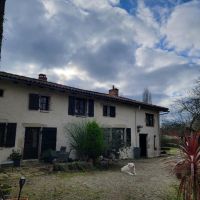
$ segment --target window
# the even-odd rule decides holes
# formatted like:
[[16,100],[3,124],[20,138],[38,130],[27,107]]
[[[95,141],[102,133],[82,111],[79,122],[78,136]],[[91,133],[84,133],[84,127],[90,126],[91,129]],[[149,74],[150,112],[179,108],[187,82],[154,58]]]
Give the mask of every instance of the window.
[[120,148],[126,147],[130,147],[131,145],[131,128],[104,128],[103,131],[104,135],[104,139],[106,147],[106,156],[108,156],[109,152],[119,152]]
[[81,98],[72,96],[69,96],[68,113],[70,115],[82,116],[86,116],[93,117],[94,115],[94,100],[90,99]]
[[86,99],[76,98],[75,101],[75,114],[78,115],[86,115]]
[[16,128],[17,124],[15,123],[0,123],[0,147],[14,147],[15,145],[16,132]]
[[146,126],[150,126],[153,127],[154,125],[154,115],[152,114],[146,113]]
[[40,100],[39,98],[40,102],[40,110],[44,110],[48,111],[49,109],[49,97],[47,96],[40,96]]
[[42,96],[37,94],[29,94],[29,109],[32,110],[39,110],[39,109],[43,111],[48,111],[49,109],[49,107],[50,97],[46,96]]
[[103,105],[103,116],[115,117],[116,115],[116,108],[113,106],[111,106]]
[[3,97],[4,93],[4,90],[2,89],[0,89],[0,97]]

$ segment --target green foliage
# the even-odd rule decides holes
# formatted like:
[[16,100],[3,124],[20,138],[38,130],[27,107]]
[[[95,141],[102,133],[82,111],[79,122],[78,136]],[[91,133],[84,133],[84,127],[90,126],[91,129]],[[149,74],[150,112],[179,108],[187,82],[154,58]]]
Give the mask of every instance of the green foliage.
[[199,169],[200,167],[200,150],[199,139],[199,135],[195,134],[189,136],[185,136],[183,141],[181,146],[180,144],[180,148],[182,152],[182,159],[177,163],[176,164],[174,168],[174,171],[178,179],[180,179],[180,182],[178,196],[183,198],[183,200],[199,200],[200,198],[200,179],[199,181],[200,173]]
[[22,155],[19,150],[12,150],[12,152],[8,158],[9,158],[9,159],[14,161],[15,160],[21,160],[22,156]]
[[62,171],[66,172],[71,171],[83,171],[92,170],[93,168],[93,167],[92,163],[83,161],[76,161],[78,162],[64,163],[55,163],[53,168],[55,172],[56,171]]
[[161,147],[178,147],[179,142],[178,137],[166,135],[161,135]]
[[47,162],[51,163],[56,157],[56,152],[54,150],[50,149],[49,149],[45,151],[44,151],[42,155],[41,159],[45,161],[43,162]]
[[97,122],[93,121],[91,122],[73,123],[67,128],[67,132],[69,133],[71,140],[70,142],[72,149],[76,150],[76,151],[78,155],[81,159],[95,159],[102,154],[105,145],[104,144],[103,133],[101,128],[98,124]]

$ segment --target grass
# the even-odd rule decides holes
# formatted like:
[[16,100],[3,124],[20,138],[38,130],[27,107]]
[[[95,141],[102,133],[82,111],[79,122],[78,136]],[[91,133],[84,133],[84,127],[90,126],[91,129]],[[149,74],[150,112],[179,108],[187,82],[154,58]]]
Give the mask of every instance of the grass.
[[[115,200],[143,200],[155,197],[155,200],[176,200],[176,193],[173,187],[170,187],[168,193],[168,187],[172,182],[171,178],[168,178],[167,172],[163,171],[162,166],[162,159],[147,159],[136,161],[136,165],[138,170],[137,176],[132,177],[121,173],[119,169],[121,165],[128,162],[129,161],[123,161],[124,163],[119,163],[119,166],[105,171],[96,169],[91,171],[81,172],[51,172],[52,166],[42,165],[26,167],[27,165],[21,168],[7,169],[4,172],[6,180],[12,185],[12,196],[16,197],[19,191],[18,182],[21,175],[25,176],[27,180],[22,192],[22,197],[29,197],[30,200],[78,200],[108,200],[106,199]],[[160,185],[156,183],[160,181]]]
[[179,152],[179,148],[174,147],[170,147],[170,150],[167,151],[168,154],[173,155],[177,155]]

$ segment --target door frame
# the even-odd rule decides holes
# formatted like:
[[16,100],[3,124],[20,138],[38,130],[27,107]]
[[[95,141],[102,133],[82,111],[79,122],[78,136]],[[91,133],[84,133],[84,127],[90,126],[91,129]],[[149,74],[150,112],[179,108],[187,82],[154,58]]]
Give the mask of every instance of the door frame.
[[[148,134],[146,133],[140,133],[139,136],[139,142],[140,152],[140,156],[146,158],[148,157]],[[145,156],[141,156],[141,151],[142,153],[141,148],[142,150],[140,143],[140,135],[142,138],[142,136],[146,138],[146,142],[145,153],[146,155]],[[144,146],[143,145],[143,147],[144,147]]]

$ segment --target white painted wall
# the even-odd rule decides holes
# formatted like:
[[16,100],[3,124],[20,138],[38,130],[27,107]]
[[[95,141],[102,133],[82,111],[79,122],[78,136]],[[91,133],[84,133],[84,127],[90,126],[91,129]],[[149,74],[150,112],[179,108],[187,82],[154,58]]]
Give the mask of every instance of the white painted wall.
[[[71,116],[68,115],[68,95],[64,93],[42,88],[19,84],[14,83],[2,80],[0,80],[0,88],[4,90],[4,96],[0,98],[0,122],[10,122],[17,123],[17,129],[16,138],[15,149],[19,149],[23,152],[24,143],[25,127],[57,127],[57,150],[59,150],[61,146],[66,146],[69,150],[69,142],[66,138],[65,127],[68,123],[83,120],[90,120],[94,119],[102,125],[102,126],[107,127],[131,128],[132,138],[130,150],[128,152],[128,156],[133,159],[133,147],[139,147],[139,138],[138,133],[136,133],[136,125],[142,125],[141,133],[148,133],[148,157],[153,157],[159,155],[159,116],[158,112],[147,111],[132,107],[125,104],[109,102],[104,102],[95,98],[94,111],[94,117],[92,118],[81,117]],[[29,93],[36,93],[50,96],[50,112],[31,111],[28,109],[29,97]],[[108,103],[112,105],[116,106],[116,118],[107,117],[103,117],[103,103]],[[145,112],[151,113],[155,114],[155,127],[146,127],[145,122]],[[13,148],[4,148],[0,147],[0,162],[5,161],[11,152]],[[154,151],[153,142],[153,135],[157,135],[157,151]],[[126,154],[121,153],[121,157],[126,157]]]

